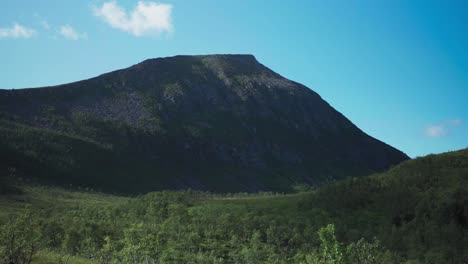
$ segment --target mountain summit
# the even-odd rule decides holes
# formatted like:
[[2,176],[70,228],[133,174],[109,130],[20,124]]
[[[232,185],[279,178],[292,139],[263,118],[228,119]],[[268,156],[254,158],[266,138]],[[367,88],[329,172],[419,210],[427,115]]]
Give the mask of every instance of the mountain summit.
[[76,186],[87,186],[107,191],[140,193],[153,190],[189,188],[221,192],[232,191],[288,191],[294,183],[319,184],[349,176],[358,176],[384,170],[409,158],[403,153],[367,135],[310,89],[279,75],[261,64],[252,55],[209,55],[205,56],[179,56],[146,60],[128,68],[101,75],[92,79],[51,87],[0,91],[0,170],[11,176]]

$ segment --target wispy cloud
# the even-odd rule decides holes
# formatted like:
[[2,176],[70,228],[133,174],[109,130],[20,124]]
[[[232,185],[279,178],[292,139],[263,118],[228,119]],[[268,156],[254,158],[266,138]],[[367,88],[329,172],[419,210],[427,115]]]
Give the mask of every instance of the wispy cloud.
[[455,119],[447,120],[441,123],[433,125],[428,126],[424,131],[424,134],[428,137],[442,137],[448,135],[451,130],[455,127],[457,127],[461,125],[462,124],[462,120],[458,118]]
[[47,22],[49,21],[43,20],[42,20],[39,22],[42,27],[47,30],[49,30],[51,27],[49,23]]
[[25,27],[17,23],[13,23],[15,24],[11,27],[7,28],[0,28],[0,38],[30,38],[35,34],[35,30]]
[[135,36],[157,35],[165,32],[169,33],[173,31],[172,16],[173,5],[153,2],[139,1],[133,11],[128,12],[114,1],[104,3],[101,7],[94,7],[94,14],[106,22],[112,27],[129,33]]
[[87,34],[85,33],[78,33],[72,26],[68,25],[62,25],[59,31],[61,35],[67,39],[72,40],[77,40],[85,38],[87,38]]
[[430,125],[432,126],[428,126],[425,130],[425,135],[429,137],[441,137],[447,135],[448,132],[446,127],[443,125]]
[[36,13],[33,15],[36,20],[37,20],[39,25],[44,29],[47,30],[51,29],[51,27],[48,21],[38,13]]
[[454,118],[456,119],[449,120],[448,123],[453,126],[460,126],[462,124],[462,120],[459,118]]

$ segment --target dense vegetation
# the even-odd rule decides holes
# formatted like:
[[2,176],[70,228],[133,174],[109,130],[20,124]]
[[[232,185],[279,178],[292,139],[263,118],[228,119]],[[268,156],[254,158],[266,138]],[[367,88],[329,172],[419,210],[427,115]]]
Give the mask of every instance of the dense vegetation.
[[[156,192],[132,198],[74,192],[48,188],[23,188],[23,194],[2,195],[0,219],[3,223],[0,233],[0,250],[3,261],[17,263],[34,253],[34,263],[103,263],[337,263],[464,263],[468,261],[467,242],[468,215],[468,149],[457,152],[429,156],[406,162],[385,173],[362,178],[353,178],[316,190],[287,195],[263,194],[247,194],[217,195],[205,192],[188,191],[172,192]],[[31,204],[29,209],[21,209],[21,204]]]
[[[90,262],[105,263],[154,263],[342,263],[348,258],[367,257],[379,259],[391,259],[392,255],[386,252],[375,242],[357,241],[346,248],[336,241],[333,225],[326,226],[318,233],[319,228],[330,219],[321,215],[314,216],[313,211],[302,213],[292,206],[303,198],[305,194],[286,196],[259,196],[237,195],[233,197],[215,196],[205,193],[187,191],[189,192],[158,192],[114,204],[94,206],[90,205],[64,208],[45,208],[39,212],[29,209],[7,220],[8,224],[2,226],[0,247],[5,263],[28,263],[22,260],[32,257],[38,250],[54,252],[52,262],[65,263],[70,256],[78,256]],[[309,220],[315,216],[314,222]]]
[[316,194],[309,197],[307,202],[303,204],[305,210],[319,206],[334,216],[334,222],[339,229],[338,236],[347,241],[352,241],[362,236],[369,238],[375,236],[389,249],[396,252],[401,252],[405,258],[418,260],[424,263],[466,263],[468,259],[468,192],[468,149],[437,155],[431,155],[406,162],[390,170],[386,173],[363,178],[346,180],[319,190]]
[[220,192],[291,191],[291,186],[298,181],[316,185],[350,176],[360,176],[383,170],[408,158],[405,154],[367,135],[334,109],[317,94],[304,86],[286,79],[257,62],[252,55],[216,55],[211,56],[181,56],[148,60],[128,68],[102,75],[91,79],[58,86],[30,89],[0,90],[0,177],[13,168],[19,177],[33,179],[44,184],[83,186],[106,192],[140,194],[157,190],[179,190],[188,188]]

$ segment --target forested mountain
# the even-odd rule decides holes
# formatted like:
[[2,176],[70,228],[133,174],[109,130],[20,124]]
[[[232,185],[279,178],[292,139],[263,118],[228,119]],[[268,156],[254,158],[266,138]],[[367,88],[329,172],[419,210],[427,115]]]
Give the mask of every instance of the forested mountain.
[[[24,263],[12,261],[21,256],[33,256],[33,264],[58,263],[80,264],[101,263],[250,263],[355,264],[455,264],[468,263],[468,149],[460,151],[429,156],[405,162],[384,173],[343,180],[315,190],[294,194],[282,195],[269,193],[257,194],[216,194],[194,191],[171,191],[155,192],[133,198],[91,193],[86,193],[47,187],[17,186],[22,193],[0,196],[0,263]],[[31,205],[29,209],[23,209],[25,205]]]
[[184,189],[188,188],[221,192],[232,191],[290,191],[294,182],[315,185],[350,176],[361,176],[386,169],[409,158],[405,154],[367,135],[334,109],[317,94],[305,86],[284,78],[261,64],[251,55],[211,55],[207,56],[180,56],[147,60],[131,67],[102,75],[92,79],[51,87],[11,90],[0,90],[0,174],[4,177],[32,179],[45,183],[88,187],[105,191],[135,193],[166,189]]

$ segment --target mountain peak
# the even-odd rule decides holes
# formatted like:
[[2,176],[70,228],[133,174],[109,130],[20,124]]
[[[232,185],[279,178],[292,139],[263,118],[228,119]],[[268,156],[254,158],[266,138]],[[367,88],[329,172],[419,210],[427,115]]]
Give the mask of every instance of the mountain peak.
[[209,54],[207,55],[178,55],[166,57],[161,57],[148,59],[143,61],[142,63],[148,62],[165,61],[171,60],[176,61],[178,60],[182,61],[191,60],[197,60],[210,59],[214,60],[233,61],[240,61],[254,63],[258,63],[254,55],[250,54]]
[[245,54],[216,54],[212,55],[179,55],[171,57],[167,57],[148,59],[129,68],[131,70],[136,70],[155,71],[169,72],[186,75],[193,73],[201,73],[207,70],[213,71],[216,75],[226,77],[224,76],[232,74],[239,75],[237,74],[249,75],[265,73],[272,73],[269,69],[259,63],[253,55]]

